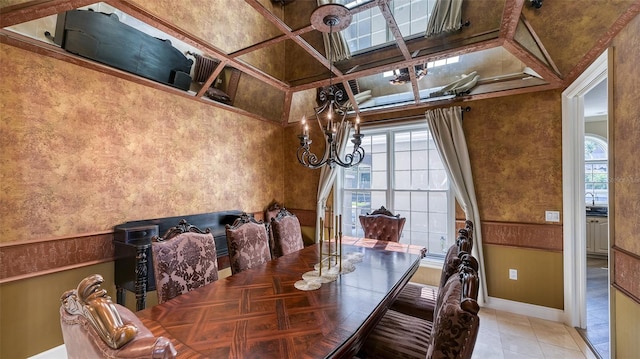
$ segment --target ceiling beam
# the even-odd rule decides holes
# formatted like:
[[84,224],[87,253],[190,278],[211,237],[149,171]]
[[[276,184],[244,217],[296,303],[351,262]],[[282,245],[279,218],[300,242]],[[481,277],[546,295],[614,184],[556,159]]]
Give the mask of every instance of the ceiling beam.
[[288,37],[310,54],[313,57],[327,68],[331,70],[336,76],[341,76],[342,72],[337,68],[333,66],[328,59],[307,42],[299,35],[294,35],[290,27],[286,25],[283,21],[267,9],[257,0],[244,0],[264,17],[273,24]]
[[[405,42],[401,32],[389,7],[388,3],[381,1],[379,5],[381,12],[387,23],[388,27],[395,39],[397,45],[404,58],[405,61],[409,61],[412,59],[412,55],[409,50]],[[412,90],[414,98],[414,102],[420,102],[419,87],[415,72],[415,65],[407,68],[409,75]]]
[[[466,45],[450,50],[439,51],[426,55],[395,63],[372,67],[361,71],[352,71],[338,78],[339,81],[343,81],[355,79],[401,68],[411,67],[437,59],[453,56],[457,56],[496,47],[503,46],[504,40],[497,38],[486,40]],[[328,85],[328,80],[324,79],[293,87],[290,89],[295,92]]]
[[524,4],[525,0],[506,0],[500,27],[500,37],[510,40],[514,38],[516,30]]

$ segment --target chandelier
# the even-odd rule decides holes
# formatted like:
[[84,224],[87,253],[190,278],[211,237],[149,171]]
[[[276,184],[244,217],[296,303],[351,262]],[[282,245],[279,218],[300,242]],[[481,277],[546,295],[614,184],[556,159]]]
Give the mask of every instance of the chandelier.
[[[325,151],[321,158],[310,150],[311,141],[309,137],[309,126],[305,117],[301,120],[302,132],[298,137],[300,141],[300,146],[297,151],[297,159],[303,166],[314,169],[327,165],[334,169],[336,164],[345,168],[353,167],[361,163],[366,153],[361,146],[363,136],[360,132],[359,116],[355,120],[355,132],[352,136],[353,152],[344,155],[344,161],[340,157],[339,139],[344,131],[349,131],[349,126],[345,126],[345,122],[351,122],[346,117],[349,107],[343,99],[345,94],[342,89],[332,84],[333,71],[332,66],[333,52],[331,48],[332,39],[329,39],[328,53],[329,67],[329,86],[321,88],[318,95],[319,106],[314,108],[314,116],[320,130],[324,133],[325,141]],[[318,7],[311,15],[311,24],[317,30],[330,35],[335,31],[340,31],[348,27],[352,17],[348,8],[342,5],[330,3]]]

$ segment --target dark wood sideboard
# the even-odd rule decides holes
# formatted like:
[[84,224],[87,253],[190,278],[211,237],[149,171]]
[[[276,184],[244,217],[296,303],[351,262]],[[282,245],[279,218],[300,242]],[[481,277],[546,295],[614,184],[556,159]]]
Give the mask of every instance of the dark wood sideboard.
[[225,225],[233,223],[243,212],[239,210],[224,211],[144,220],[127,222],[116,226],[114,230],[115,259],[115,283],[117,291],[117,303],[125,305],[125,289],[135,293],[136,299],[136,310],[143,310],[146,306],[146,292],[155,290],[155,281],[151,251],[151,238],[156,235],[163,235],[169,229],[178,225],[182,219],[202,230],[210,229],[214,237],[216,246],[219,270],[229,267],[228,250],[226,239]]

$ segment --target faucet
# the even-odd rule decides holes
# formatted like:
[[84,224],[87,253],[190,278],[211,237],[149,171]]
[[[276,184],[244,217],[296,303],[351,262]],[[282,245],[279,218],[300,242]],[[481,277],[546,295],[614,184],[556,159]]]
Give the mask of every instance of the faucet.
[[587,195],[591,195],[592,199],[592,206],[595,206],[595,198],[594,194],[590,192],[587,192],[586,191],[585,196]]

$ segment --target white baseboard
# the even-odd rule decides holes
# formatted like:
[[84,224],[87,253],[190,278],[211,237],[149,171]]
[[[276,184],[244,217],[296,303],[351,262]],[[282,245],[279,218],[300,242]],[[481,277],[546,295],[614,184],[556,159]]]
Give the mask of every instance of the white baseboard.
[[488,308],[537,318],[558,322],[564,322],[565,318],[565,314],[563,310],[536,305],[497,298],[495,297],[488,297],[483,306]]
[[28,358],[29,359],[67,359],[67,355],[66,348],[64,344],[61,345],[53,348],[52,348],[46,351],[40,353]]

